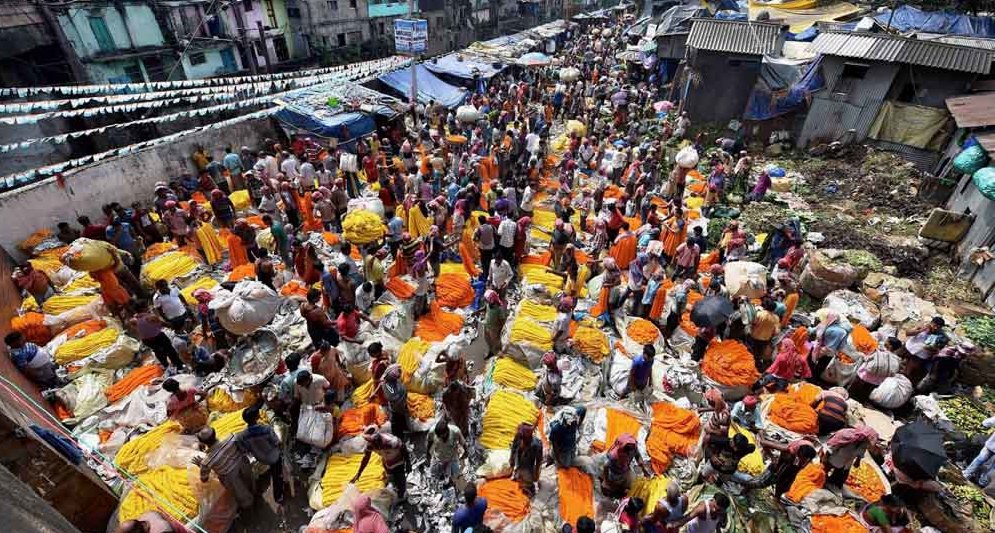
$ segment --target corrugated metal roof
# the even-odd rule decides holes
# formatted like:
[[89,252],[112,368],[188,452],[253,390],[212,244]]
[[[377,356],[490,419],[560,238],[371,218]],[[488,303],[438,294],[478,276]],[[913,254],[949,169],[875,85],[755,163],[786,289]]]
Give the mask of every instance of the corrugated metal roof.
[[772,54],[776,52],[784,26],[779,23],[771,23],[721,20],[711,19],[693,19],[687,43],[688,47],[704,50],[752,55]]
[[965,128],[982,127],[995,125],[995,93],[984,93],[971,95],[946,98],[946,106],[955,120],[958,127]]
[[973,48],[979,48],[991,51],[995,51],[995,39],[987,38],[981,38],[953,35],[929,33],[915,33],[915,38],[926,41],[933,41]]
[[983,49],[966,47],[945,43],[899,37],[881,34],[862,33],[826,32],[818,35],[812,44],[813,50],[823,54],[877,61],[903,63],[938,68],[948,70],[985,74],[990,73],[994,53]]

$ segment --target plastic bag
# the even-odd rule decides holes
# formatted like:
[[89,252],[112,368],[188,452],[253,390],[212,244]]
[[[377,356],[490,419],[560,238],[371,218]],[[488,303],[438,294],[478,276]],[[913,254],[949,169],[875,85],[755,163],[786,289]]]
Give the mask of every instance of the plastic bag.
[[675,156],[675,161],[677,165],[683,168],[691,169],[696,167],[699,161],[699,156],[696,150],[691,146],[687,146],[679,151]]
[[62,262],[74,270],[90,272],[107,268],[113,264],[114,258],[111,252],[112,245],[99,241],[84,238],[80,238],[75,240],[61,257]]
[[330,413],[322,413],[317,411],[311,406],[302,406],[296,436],[297,440],[318,448],[325,448],[330,444],[334,436],[334,425],[332,417]]
[[232,292],[220,288],[209,305],[210,309],[215,310],[219,321],[226,330],[237,335],[245,335],[251,333],[270,322],[276,314],[281,304],[281,299],[275,291],[259,282],[251,280],[245,280],[238,283]]
[[833,357],[832,361],[823,372],[821,378],[825,381],[834,385],[847,387],[851,381],[856,377],[856,371],[860,363],[859,362],[849,363],[845,363],[838,357]]
[[953,164],[954,168],[958,171],[965,174],[973,174],[985,166],[988,162],[989,158],[985,150],[979,145],[973,145],[961,151],[954,159]]
[[339,166],[342,171],[347,172],[358,172],[358,160],[356,154],[346,153],[342,153],[339,160]]
[[458,120],[462,122],[475,122],[480,118],[480,114],[477,108],[472,105],[465,105],[458,107],[456,115]]
[[910,380],[905,376],[901,374],[897,374],[887,378],[869,394],[869,398],[872,402],[884,408],[891,409],[896,409],[907,403],[914,393],[914,388]]
[[766,294],[766,284],[767,270],[764,266],[757,263],[742,261],[735,261],[727,264],[725,268],[725,275],[726,285],[731,296],[744,296],[750,298],[758,298]]
[[984,196],[991,200],[995,200],[995,167],[984,167],[975,172],[972,177],[974,184]]

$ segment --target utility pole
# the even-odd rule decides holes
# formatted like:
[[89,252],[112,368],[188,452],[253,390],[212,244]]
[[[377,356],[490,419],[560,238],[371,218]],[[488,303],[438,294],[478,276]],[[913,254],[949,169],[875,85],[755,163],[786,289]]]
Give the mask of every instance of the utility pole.
[[249,64],[248,66],[252,75],[258,74],[258,63],[256,55],[250,41],[247,36],[247,31],[245,27],[244,12],[243,14],[244,4],[243,3],[233,4],[230,7],[235,18],[237,27],[239,44],[245,52],[245,56]]
[[[410,105],[417,124],[417,77],[416,73],[417,59],[417,53],[412,52],[411,71],[411,84]],[[415,0],[408,0],[408,18],[414,25],[414,4]]]
[[273,73],[273,69],[268,52],[268,46],[265,31],[262,22],[257,20],[256,24],[259,35],[263,57],[266,65],[267,73]]

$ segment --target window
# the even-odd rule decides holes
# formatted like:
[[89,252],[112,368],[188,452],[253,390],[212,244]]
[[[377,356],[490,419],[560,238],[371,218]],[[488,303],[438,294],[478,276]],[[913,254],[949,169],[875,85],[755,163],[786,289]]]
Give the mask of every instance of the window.
[[357,8],[357,0],[349,0],[349,2],[350,8],[355,9]]
[[253,5],[252,0],[242,0],[243,10],[246,11],[252,11],[253,9]]
[[344,33],[341,33],[337,34],[337,40],[338,46],[345,46],[346,44],[346,34]]
[[347,37],[347,42],[350,44],[356,44],[361,43],[363,39],[361,31],[351,31],[353,32],[348,32]]
[[196,52],[189,54],[189,60],[191,65],[198,65],[206,63],[206,58],[204,52]]
[[258,56],[266,57],[266,50],[263,45],[261,41],[254,41],[254,45],[256,54]]
[[845,94],[850,94],[854,86],[857,81],[865,78],[869,70],[869,65],[854,63],[844,63],[840,77],[837,81],[834,88],[834,93]]
[[115,50],[115,45],[112,37],[108,29],[104,18],[100,16],[88,17],[89,25],[96,41],[100,51],[105,52],[109,52]]
[[141,68],[137,63],[135,64],[129,65],[124,68],[125,74],[131,81],[133,83],[141,83],[145,81],[142,72]]
[[274,48],[278,62],[288,61],[289,57],[289,52],[286,41],[285,37],[281,35],[273,38],[272,43],[273,41]]
[[384,22],[379,22],[378,25],[378,32],[381,36],[382,35],[385,33],[385,26]]
[[339,10],[338,9],[338,4],[337,0],[328,0],[327,3],[329,9],[335,11]]
[[157,56],[147,56],[141,60],[146,75],[149,81],[167,81],[168,72],[166,70],[163,61]]
[[301,17],[301,13],[299,8],[294,8],[288,7],[287,10],[288,17],[293,18],[299,18]]

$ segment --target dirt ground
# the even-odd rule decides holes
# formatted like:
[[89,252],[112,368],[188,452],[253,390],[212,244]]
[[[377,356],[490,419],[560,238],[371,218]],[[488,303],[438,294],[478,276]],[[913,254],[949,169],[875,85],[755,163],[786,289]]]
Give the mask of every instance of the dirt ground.
[[815,157],[799,152],[773,157],[758,156],[755,167],[760,168],[769,164],[781,166],[790,174],[797,173],[791,201],[784,205],[773,204],[758,212],[754,204],[743,216],[752,231],[760,231],[793,215],[800,218],[808,231],[822,234],[825,239],[818,243],[818,247],[867,251],[877,257],[886,272],[915,280],[919,295],[940,305],[963,304],[977,305],[982,303],[980,294],[970,283],[957,277],[957,267],[948,253],[927,249],[917,238],[919,229],[935,206],[918,198],[923,175],[913,165],[890,153],[862,146],[852,146],[833,156]]

